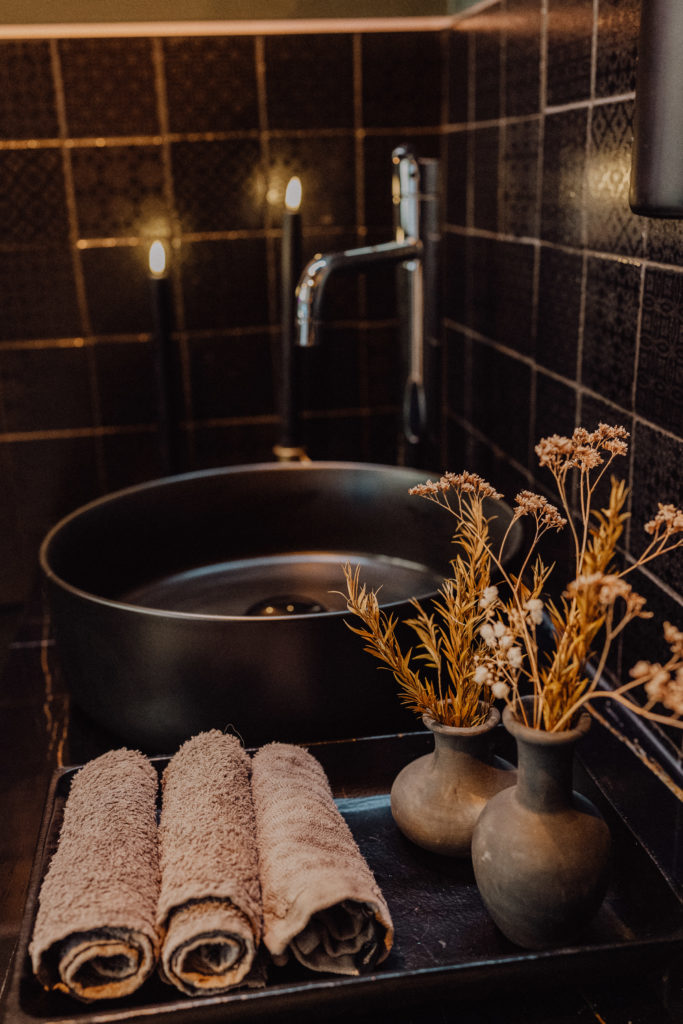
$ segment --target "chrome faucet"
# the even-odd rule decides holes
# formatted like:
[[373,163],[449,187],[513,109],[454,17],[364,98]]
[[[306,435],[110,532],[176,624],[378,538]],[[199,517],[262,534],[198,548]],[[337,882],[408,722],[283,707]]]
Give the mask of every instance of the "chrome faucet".
[[407,147],[401,145],[392,152],[392,198],[394,210],[394,240],[375,245],[316,255],[305,265],[296,292],[297,345],[304,347],[317,345],[325,287],[331,275],[342,271],[363,270],[373,264],[391,262],[399,264],[399,300],[401,316],[401,338],[406,364],[406,379],[403,396],[403,433],[408,444],[415,446],[426,438],[428,414],[425,385],[425,366],[426,344],[436,344],[438,314],[436,309],[437,291],[436,265],[438,230],[438,200],[437,193],[438,161],[417,159]]

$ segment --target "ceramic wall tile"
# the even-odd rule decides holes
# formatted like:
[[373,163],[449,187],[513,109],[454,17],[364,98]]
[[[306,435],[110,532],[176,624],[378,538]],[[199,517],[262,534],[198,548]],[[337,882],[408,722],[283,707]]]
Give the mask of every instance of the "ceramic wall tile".
[[667,263],[680,266],[683,253],[683,221],[679,219],[656,219],[648,218],[646,225],[647,252],[652,260],[656,262]]
[[60,40],[58,46],[66,109],[67,132],[70,137],[96,137],[156,135],[160,130],[154,69],[152,61],[152,40],[143,38],[74,38]]
[[538,312],[535,357],[539,364],[571,380],[577,379],[577,357],[582,301],[583,258],[579,254],[544,246],[540,249],[540,270],[538,294]]
[[459,234],[447,232],[443,242],[443,250],[445,263],[444,274],[443,312],[447,319],[460,324],[465,324],[467,316],[466,309],[467,282],[468,272],[470,266],[469,251],[474,244],[473,240]]
[[[163,474],[163,467],[158,437],[152,424],[144,430],[106,434],[101,440],[102,458],[104,478],[103,488],[106,493],[157,478]],[[182,462],[183,468],[189,468],[189,461]]]
[[584,107],[545,116],[542,192],[541,209],[541,237],[546,240],[566,245],[581,246],[584,235],[584,180],[586,153],[587,112]]
[[39,247],[0,252],[0,339],[70,338],[79,335],[83,328],[77,302],[73,255],[65,246]]
[[171,144],[171,161],[175,212],[180,233],[187,234],[236,230],[259,230],[264,228],[267,185],[261,154],[259,139],[218,139],[197,141],[179,141]]
[[170,37],[163,40],[164,63],[169,131],[176,133],[237,132],[253,131],[259,129],[259,112],[256,67],[256,39],[251,36],[199,36],[195,37]]
[[362,37],[362,122],[365,127],[436,126],[441,125],[441,79],[442,39],[437,32],[396,33],[366,33]]
[[534,246],[511,242],[496,243],[488,238],[471,239],[467,254],[468,277],[469,325],[488,338],[496,340],[520,353],[529,354],[533,349],[533,306]]
[[272,130],[353,128],[354,122],[353,47],[352,35],[342,34],[308,35],[304,45],[296,35],[272,35],[264,38],[268,128]]
[[636,412],[651,423],[664,428],[680,437],[683,436],[683,275],[677,272],[656,268],[647,268],[645,275],[642,309],[636,395]]
[[480,229],[494,232],[498,231],[499,132],[498,127],[477,128],[472,134],[470,143],[472,147],[473,163],[472,183],[473,201],[472,205],[473,217],[473,226]]
[[213,335],[194,338],[189,347],[190,373],[193,384],[193,419],[200,420],[266,415],[275,413],[275,400],[273,386],[273,358],[270,335],[259,331],[245,336],[227,336]]
[[458,124],[466,121],[468,114],[470,71],[470,56],[469,33],[461,30],[456,26],[448,35],[447,44],[448,50],[447,122],[451,124]]
[[478,342],[473,344],[472,379],[472,403],[473,417],[481,433],[492,443],[523,468],[527,466],[529,455],[529,433],[530,429],[529,404],[531,373],[528,364],[487,345]]
[[[634,551],[641,551],[649,539],[643,528],[656,514],[659,502],[683,506],[683,476],[680,472],[683,456],[683,441],[639,421],[636,426],[633,442],[634,454],[633,462],[631,546]],[[679,594],[683,593],[683,565],[679,550],[658,558],[649,568],[656,576]]]
[[[356,223],[356,172],[354,138],[349,134],[330,138],[318,136],[294,137],[284,136],[271,139],[269,147],[268,185],[281,198],[278,205],[280,210],[287,183],[292,175],[298,175],[302,183],[302,220],[305,225],[336,226],[353,227]],[[328,186],[330,181],[338,181],[338,186],[332,189]],[[386,178],[390,184],[390,168]]]
[[597,30],[597,52],[595,93],[598,98],[629,93],[635,89],[640,11],[640,0],[599,0]]
[[35,139],[56,138],[60,135],[57,113],[49,43],[47,40],[5,40],[0,43],[0,139]]
[[571,436],[575,426],[576,404],[576,388],[549,375],[538,369],[535,375],[535,388],[533,439],[534,446],[541,438],[556,434]]
[[548,106],[557,106],[587,99],[591,94],[591,61],[594,0],[548,0],[547,29],[547,80],[546,89]]
[[3,183],[0,192],[0,216],[2,224],[2,238],[4,245],[17,245],[22,247],[38,245],[42,246],[67,241],[69,228],[66,206],[62,153],[56,148],[40,149],[21,149],[0,151],[0,179]]
[[161,146],[139,145],[76,148],[72,151],[71,156],[79,238],[134,237],[168,233],[170,218],[164,195],[164,179]]
[[94,364],[97,376],[100,418],[105,427],[154,425],[158,414],[155,368],[155,346],[153,340],[114,341],[100,340],[93,347]]
[[537,117],[532,119],[512,122],[506,125],[503,131],[501,176],[502,180],[501,212],[500,229],[505,234],[529,237],[538,237],[538,199],[539,169],[538,165],[540,121]]
[[446,142],[446,166],[447,172],[446,195],[446,220],[449,225],[465,225],[467,221],[469,174],[469,143],[472,133],[465,131],[458,131],[448,135]]
[[80,254],[91,329],[95,335],[138,333],[152,330],[153,319],[148,276],[148,249],[144,246],[123,246],[86,249]]
[[266,261],[265,239],[259,238],[238,238],[229,240],[196,241],[183,245],[181,269],[186,328],[197,330],[207,330],[259,326],[269,322],[269,315],[267,280],[263,272]]
[[541,34],[542,28],[542,0],[506,0],[506,25],[504,39],[505,50],[504,97],[504,114],[509,117],[533,114],[539,110]]
[[582,363],[582,383],[593,391],[627,410],[632,409],[635,365],[637,318],[641,277],[641,266],[613,260],[589,258],[587,265],[585,311]]
[[628,202],[631,166],[633,102],[598,104],[592,108],[590,119],[590,137],[586,165],[586,235],[589,248],[632,256],[643,255],[646,219],[632,215]]
[[[499,19],[494,16],[477,22],[476,28],[470,31],[474,73],[474,121],[494,120],[500,118],[502,111],[501,93],[502,75],[502,31]],[[491,12],[502,11],[502,5],[495,5]]]
[[31,347],[0,351],[0,386],[2,390],[5,428],[10,433],[36,430],[84,428],[93,425],[93,414],[87,353],[81,345],[43,350]]

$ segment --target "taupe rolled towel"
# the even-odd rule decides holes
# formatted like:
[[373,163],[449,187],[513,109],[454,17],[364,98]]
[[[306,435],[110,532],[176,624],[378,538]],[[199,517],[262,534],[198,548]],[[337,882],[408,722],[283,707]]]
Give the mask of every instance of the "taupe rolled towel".
[[160,837],[162,878],[157,921],[164,934],[159,970],[162,978],[187,994],[217,993],[241,984],[256,985],[264,983],[256,968],[252,969],[261,934],[261,906],[254,815],[250,784],[250,759],[236,738],[216,730],[198,735],[185,743],[170,761],[163,774]]
[[159,948],[159,937],[155,922],[159,885],[158,833],[156,820],[157,774],[151,763],[139,752],[123,749],[111,751],[88,763],[75,775],[65,807],[58,845],[40,890],[38,911],[29,950],[34,972],[45,989],[58,989],[86,1002],[129,995],[139,987],[155,967]]
[[260,749],[253,758],[252,783],[257,830],[264,920],[264,942],[276,965],[286,963],[290,951],[306,968],[353,976],[385,959],[393,942],[393,927],[387,904],[343,817],[336,807],[324,769],[304,748],[275,742]]

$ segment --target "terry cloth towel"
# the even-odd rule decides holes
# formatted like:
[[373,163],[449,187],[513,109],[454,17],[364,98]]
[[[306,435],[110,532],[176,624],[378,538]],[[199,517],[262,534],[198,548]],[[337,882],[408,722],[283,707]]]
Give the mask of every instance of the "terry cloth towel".
[[89,762],[75,774],[67,801],[58,845],[40,890],[39,906],[29,950],[35,974],[46,989],[58,989],[86,1002],[128,995],[137,989],[154,969],[160,946],[155,921],[159,884],[158,834],[156,818],[157,774],[151,763],[139,752],[119,748]]
[[264,983],[257,969],[250,973],[261,937],[261,907],[253,805],[250,786],[250,759],[236,738],[215,730],[195,736],[181,747],[165,769],[162,782],[162,809],[160,836],[162,881],[157,920],[164,934],[159,970],[162,978],[187,994],[218,993],[241,984],[256,986]]
[[363,968],[370,968],[387,956],[393,942],[393,926],[386,902],[344,819],[335,804],[325,772],[317,760],[304,749],[289,744],[271,743],[261,748],[253,757],[252,786],[256,816],[264,919],[264,942],[276,964],[284,964],[290,950],[299,962],[312,970],[357,976]]

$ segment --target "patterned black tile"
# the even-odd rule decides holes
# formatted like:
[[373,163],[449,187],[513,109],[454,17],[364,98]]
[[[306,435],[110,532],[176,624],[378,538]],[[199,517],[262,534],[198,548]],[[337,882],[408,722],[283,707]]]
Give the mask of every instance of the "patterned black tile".
[[421,126],[438,126],[441,122],[441,37],[437,32],[365,33],[362,37],[362,79],[363,83],[362,120],[364,127]]
[[[653,518],[656,513],[659,502],[683,506],[683,476],[680,471],[683,458],[683,441],[638,422],[634,440],[632,503],[631,549],[636,554],[643,550],[650,538],[643,532],[645,524]],[[683,593],[683,561],[680,551],[674,551],[649,564],[649,569],[679,594]]]
[[171,147],[175,205],[182,234],[230,230],[260,229],[264,227],[266,187],[259,142],[253,139],[175,142]]
[[7,429],[12,432],[90,427],[93,421],[87,354],[83,347],[60,347],[51,348],[31,348],[0,351],[0,384],[3,394],[3,405]]
[[519,243],[499,242],[484,238],[473,239],[468,253],[469,323],[476,331],[521,353],[529,354],[533,351],[532,327],[533,295],[534,246]]
[[470,29],[474,58],[474,119],[477,121],[497,119],[501,116],[501,88],[502,32],[499,19],[495,18],[495,11],[502,11],[502,4],[493,6],[490,18],[478,20],[476,29]]
[[469,265],[469,250],[474,242],[462,235],[448,232],[444,236],[443,250],[444,256],[444,283],[443,302],[444,314],[446,318],[460,324],[465,324],[466,318],[467,277]]
[[396,330],[379,324],[377,327],[361,329],[361,338],[367,370],[367,380],[366,395],[368,408],[375,408],[391,406],[398,408],[402,398],[403,376],[401,370],[401,361],[398,357],[398,339]]
[[523,466],[527,466],[529,442],[531,383],[531,371],[527,364],[481,343],[473,342],[472,387],[472,423],[478,431],[501,449],[507,456]]
[[593,16],[593,0],[549,0],[547,25],[548,29],[547,102],[549,106],[560,105],[585,99],[590,95],[591,81],[591,59]]
[[[611,404],[584,393],[581,397],[580,412],[577,421],[579,425],[590,431],[597,429],[600,423],[622,426],[627,430],[630,436],[627,441],[629,449],[626,455],[615,457],[609,476],[603,477],[596,489],[593,504],[593,508],[600,508],[607,507],[609,501],[610,485],[610,478],[613,474],[618,480],[628,482],[630,475],[630,469],[633,458],[633,418]],[[627,501],[626,510],[630,512],[630,497]]]
[[0,179],[4,183],[0,192],[0,219],[2,223],[2,239],[5,244],[28,245],[58,243],[68,239],[68,223],[62,157],[59,149],[13,150],[0,152]]
[[657,262],[670,263],[680,267],[683,253],[683,221],[676,219],[661,219],[647,218],[646,255],[651,259]]
[[167,233],[169,217],[163,194],[163,172],[160,146],[114,146],[92,148],[74,149],[71,156],[76,200],[79,237],[91,238],[148,236]]
[[93,137],[150,134],[158,134],[159,128],[151,40],[143,38],[62,39],[58,42],[65,96],[68,134],[72,137]]
[[0,339],[56,338],[73,337],[81,333],[82,328],[77,303],[73,263],[70,252],[66,249],[37,248],[32,250],[0,251]]
[[584,193],[583,184],[586,150],[587,113],[585,109],[575,109],[545,117],[541,219],[541,237],[546,240],[568,245],[581,245],[583,236],[583,215]]
[[322,331],[320,344],[310,352],[309,375],[304,383],[302,400],[304,409],[322,411],[357,409],[362,406],[359,382],[361,343],[359,331],[346,326],[338,327],[327,325]]
[[194,453],[193,468],[199,469],[273,461],[273,447],[277,439],[277,425],[273,422],[246,422],[226,425],[201,425],[193,432],[193,443]]
[[373,421],[368,422],[366,417],[361,415],[348,415],[330,416],[324,415],[312,416],[305,424],[305,435],[308,452],[315,461],[324,459],[345,461],[350,460],[368,461],[370,448],[369,432],[372,428]]
[[448,36],[448,104],[447,119],[450,124],[459,124],[467,121],[468,111],[469,87],[469,34],[463,31],[456,25]]
[[169,124],[170,131],[176,133],[226,132],[256,130],[259,126],[255,46],[254,38],[249,36],[198,36],[185,38],[168,38],[163,40],[164,61]]
[[646,269],[642,309],[636,397],[636,412],[647,420],[683,437],[683,274],[656,269]]
[[94,335],[136,333],[152,330],[153,318],[147,267],[148,250],[141,245],[85,249],[81,254],[89,315]]
[[[405,145],[412,149],[417,158],[439,158],[441,154],[441,137],[437,133],[413,136],[409,133],[399,133],[388,135],[374,135],[366,134],[363,143],[365,225],[374,230],[381,228],[384,232],[393,230],[392,183],[392,152],[398,145]],[[341,184],[337,176],[337,188]]]
[[194,420],[204,420],[273,414],[275,410],[273,361],[269,336],[265,333],[251,333],[240,337],[214,336],[192,339],[189,346],[193,413]]
[[635,367],[636,331],[641,271],[639,266],[616,261],[589,258],[587,268],[582,373],[582,383],[596,393],[628,410],[632,409],[632,395]]
[[314,34],[305,36],[305,41],[295,35],[272,35],[265,38],[266,93],[268,127],[272,130],[331,128],[352,128],[354,123],[353,64],[353,37],[345,34]]
[[503,136],[501,226],[502,233],[530,237],[538,237],[538,161],[540,122],[535,118],[530,120],[509,123],[505,127]]
[[535,417],[533,434],[534,444],[544,437],[554,434],[570,436],[575,426],[576,404],[576,392],[574,388],[538,370],[535,376]]
[[105,427],[152,424],[157,418],[155,369],[154,364],[154,347],[151,341],[112,342],[98,341],[94,347],[94,354],[97,377],[101,421]]
[[8,139],[56,138],[59,132],[49,46],[46,40],[11,40],[0,42],[0,138]]
[[446,397],[447,410],[451,413],[461,418],[469,413],[471,385],[471,340],[459,331],[448,329],[446,333],[446,382],[447,386]]
[[265,243],[263,239],[237,239],[229,241],[210,241],[189,243],[183,246],[182,263],[182,275],[186,325],[190,329],[219,330],[225,328],[265,325],[269,322],[269,315],[265,269],[266,263]]
[[[301,210],[303,227],[310,225],[351,227],[356,224],[355,187],[356,180],[354,138],[350,135],[332,138],[320,137],[292,138],[286,137],[272,139],[269,146],[270,165],[268,173],[268,187],[278,198],[277,212],[281,210],[287,183],[294,174],[302,181],[302,201]],[[386,185],[390,189],[390,162]]]
[[[630,669],[640,660],[664,663],[669,658],[671,653],[663,634],[663,622],[670,622],[679,629],[683,628],[683,605],[660,588],[655,581],[640,571],[636,571],[628,578],[634,590],[646,599],[646,610],[652,613],[652,619],[639,619],[626,628],[623,635],[622,670],[622,677],[625,682]],[[656,573],[657,562],[651,564],[650,568]],[[680,745],[680,730],[676,730],[678,737],[677,741]],[[643,539],[647,541],[647,536],[643,533]]]
[[536,359],[539,364],[572,380],[576,378],[578,337],[582,292],[582,275],[583,259],[579,255],[543,246],[541,250],[536,345]]
[[471,144],[473,148],[473,226],[480,229],[496,232],[498,228],[498,177],[499,131],[498,127],[477,128],[471,135]]
[[640,7],[640,0],[599,0],[596,81],[595,89],[597,97],[604,97],[626,93],[635,89]]
[[507,0],[505,40],[505,83],[504,108],[506,116],[522,116],[536,113],[539,109],[540,90],[541,0]]
[[163,468],[157,435],[152,427],[143,431],[118,433],[105,435],[101,440],[107,491],[111,491],[145,482],[162,476]]
[[624,103],[595,105],[591,113],[589,151],[587,161],[586,190],[586,221],[587,243],[590,248],[637,257],[642,254],[646,219],[632,214],[628,202],[631,166],[633,102]]
[[446,142],[447,154],[446,158],[447,172],[446,197],[446,219],[448,224],[465,226],[467,218],[467,191],[470,178],[468,171],[468,144],[471,133],[467,131],[459,131],[449,135]]

